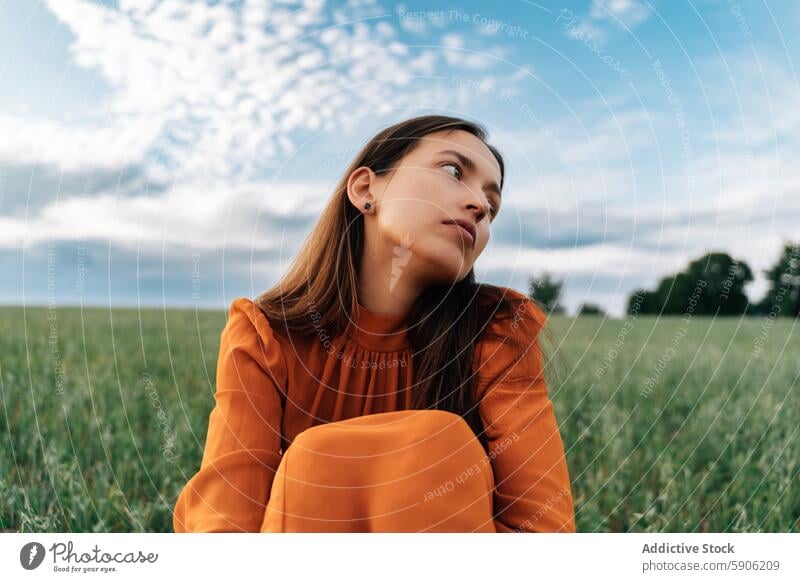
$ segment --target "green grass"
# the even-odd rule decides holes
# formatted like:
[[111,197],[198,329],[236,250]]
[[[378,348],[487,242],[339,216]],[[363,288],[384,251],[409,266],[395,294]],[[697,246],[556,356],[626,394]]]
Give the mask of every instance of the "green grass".
[[[768,328],[761,319],[693,319],[684,333],[681,318],[635,318],[627,328],[624,321],[591,317],[575,319],[553,318],[552,330],[561,349],[551,390],[566,447],[580,531],[797,531],[800,527],[800,392],[800,322],[778,320]],[[224,312],[94,309],[59,308],[52,323],[45,308],[0,308],[0,514],[0,530],[38,532],[171,531],[171,511],[179,491],[199,465],[214,388],[214,375]],[[671,346],[676,352],[658,371],[655,365]],[[755,341],[763,342],[762,352],[753,355]],[[59,378],[53,365],[60,362]]]

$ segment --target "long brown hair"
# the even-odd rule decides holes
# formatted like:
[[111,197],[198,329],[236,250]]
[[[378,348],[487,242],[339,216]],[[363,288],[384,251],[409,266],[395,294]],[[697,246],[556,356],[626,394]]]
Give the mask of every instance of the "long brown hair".
[[[381,130],[362,148],[342,175],[331,198],[289,269],[273,288],[263,293],[255,300],[267,317],[278,322],[290,333],[311,334],[320,327],[334,331],[334,335],[346,329],[352,313],[358,310],[357,280],[364,244],[364,219],[361,211],[352,204],[347,195],[347,179],[358,167],[367,166],[377,175],[387,174],[416,146],[422,137],[432,132],[464,130],[481,139],[496,158],[501,170],[501,190],[504,177],[504,162],[498,150],[486,142],[486,131],[480,124],[454,117],[439,115],[425,115],[406,120]],[[426,288],[411,307],[408,322],[413,364],[412,408],[418,409],[431,408],[445,410],[462,415],[486,449],[487,444],[477,406],[472,365],[478,338],[485,334],[488,322],[500,312],[513,313],[516,308],[516,300],[496,286],[476,283],[473,268],[461,281]],[[319,318],[310,319],[309,312],[321,314]],[[519,343],[507,337],[507,343]]]

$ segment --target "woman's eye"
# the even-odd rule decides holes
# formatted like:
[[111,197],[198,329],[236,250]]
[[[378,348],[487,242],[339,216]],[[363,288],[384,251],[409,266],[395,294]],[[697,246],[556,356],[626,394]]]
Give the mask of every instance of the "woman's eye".
[[460,179],[461,173],[461,169],[457,164],[450,162],[452,163],[447,163],[442,166],[443,167],[451,166],[452,167],[456,169],[456,175],[453,176]]

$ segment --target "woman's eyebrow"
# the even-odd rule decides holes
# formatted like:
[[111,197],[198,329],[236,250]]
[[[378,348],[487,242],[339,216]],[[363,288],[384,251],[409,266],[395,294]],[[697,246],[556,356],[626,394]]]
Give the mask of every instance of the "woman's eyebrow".
[[[461,153],[455,150],[445,150],[438,152],[438,155],[445,154],[450,154],[455,155],[466,169],[471,171],[475,171],[478,168],[473,160]],[[492,191],[500,198],[502,198],[502,194],[500,190],[499,186],[496,182],[492,181],[484,185],[484,189],[488,189]]]

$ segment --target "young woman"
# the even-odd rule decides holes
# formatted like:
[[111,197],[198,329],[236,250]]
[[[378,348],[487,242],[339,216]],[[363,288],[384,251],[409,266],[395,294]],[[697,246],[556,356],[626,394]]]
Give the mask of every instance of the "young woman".
[[539,336],[545,315],[526,295],[508,288],[476,283],[473,265],[485,247],[501,203],[505,164],[480,125],[458,118],[434,115],[413,118],[384,129],[368,142],[345,171],[331,199],[286,276],[255,300],[235,298],[221,337],[216,390],[201,467],[182,490],[174,510],[174,531],[351,532],[575,532],[573,502],[564,450],[544,376]]

